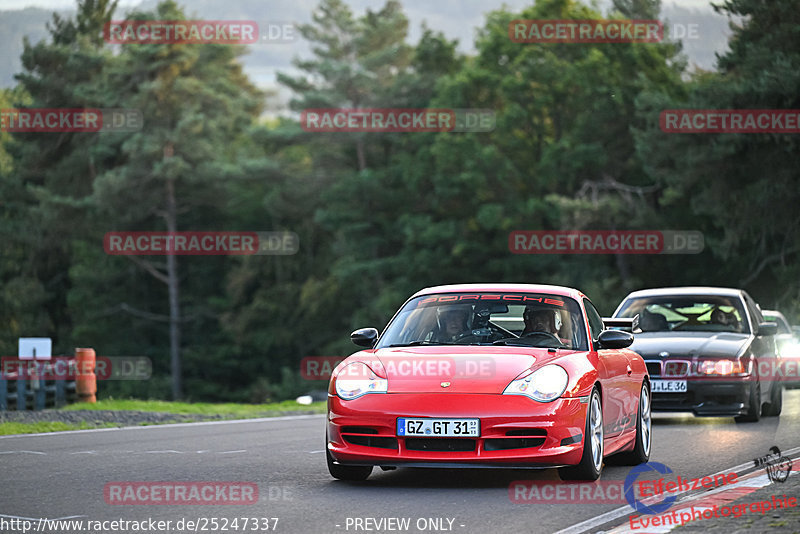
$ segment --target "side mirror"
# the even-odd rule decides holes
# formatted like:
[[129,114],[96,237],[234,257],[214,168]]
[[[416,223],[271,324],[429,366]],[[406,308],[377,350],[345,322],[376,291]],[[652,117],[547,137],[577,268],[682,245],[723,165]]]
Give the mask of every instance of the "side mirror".
[[758,328],[758,335],[773,336],[777,334],[777,323],[771,322],[762,322],[764,323],[759,323]]
[[620,330],[603,330],[598,337],[598,345],[600,349],[619,349],[628,347],[633,343],[634,337],[631,333]]
[[362,328],[351,333],[350,338],[353,343],[359,346],[371,348],[375,345],[378,337],[378,331],[374,328]]

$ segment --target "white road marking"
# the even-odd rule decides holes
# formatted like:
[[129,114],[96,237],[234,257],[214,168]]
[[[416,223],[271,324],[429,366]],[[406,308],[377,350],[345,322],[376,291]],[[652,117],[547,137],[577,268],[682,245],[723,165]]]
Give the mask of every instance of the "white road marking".
[[45,455],[48,453],[38,451],[22,450],[18,451],[0,451],[0,454],[30,454],[41,455]]
[[182,451],[172,450],[154,450],[152,451],[143,451],[144,454],[155,454],[170,453],[183,454],[183,452]]
[[97,452],[93,450],[91,451],[79,451],[70,453],[71,455],[82,454],[91,454],[89,455],[97,454]]
[[147,430],[182,427],[189,427],[219,425],[251,423],[261,423],[323,418],[326,414],[312,414],[308,415],[284,416],[234,420],[224,421],[215,421],[188,423],[178,423],[158,425],[122,427],[78,430],[53,432],[29,434],[21,434],[0,436],[0,440],[5,439],[51,436],[57,436],[71,434],[105,432],[113,432],[137,430]]
[[220,454],[233,454],[247,452],[246,450],[234,450],[232,451],[224,451],[217,453]]

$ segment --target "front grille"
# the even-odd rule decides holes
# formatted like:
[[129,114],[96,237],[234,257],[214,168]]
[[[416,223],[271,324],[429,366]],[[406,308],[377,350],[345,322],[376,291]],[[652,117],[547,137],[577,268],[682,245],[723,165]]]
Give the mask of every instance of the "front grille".
[[368,436],[351,435],[343,434],[342,436],[345,441],[351,444],[386,449],[398,449],[398,444],[397,439],[390,437]]
[[406,449],[410,450],[421,451],[452,452],[467,452],[476,450],[476,440],[472,439],[454,438],[405,438]]
[[366,434],[377,435],[379,430],[372,428],[368,427],[352,426],[344,426],[341,431],[342,434]]
[[539,447],[544,443],[545,439],[544,437],[539,437],[537,438],[493,438],[485,439],[484,444],[484,450],[489,451],[516,449]]
[[663,362],[664,371],[663,376],[668,377],[684,377],[688,375],[689,371],[689,362],[683,361],[672,361],[668,360]]
[[506,436],[514,436],[537,437],[546,437],[547,433],[545,429],[533,428],[521,428],[517,429],[511,429],[506,431]]
[[646,364],[648,372],[651,377],[657,377],[661,375],[661,362],[657,361],[653,362],[649,361]]

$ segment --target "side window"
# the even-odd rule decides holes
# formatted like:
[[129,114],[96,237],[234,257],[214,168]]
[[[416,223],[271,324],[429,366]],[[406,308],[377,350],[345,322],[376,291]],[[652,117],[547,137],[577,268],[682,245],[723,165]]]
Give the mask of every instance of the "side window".
[[584,299],[584,305],[586,309],[592,340],[597,340],[599,335],[604,328],[602,318],[593,305],[588,299]]

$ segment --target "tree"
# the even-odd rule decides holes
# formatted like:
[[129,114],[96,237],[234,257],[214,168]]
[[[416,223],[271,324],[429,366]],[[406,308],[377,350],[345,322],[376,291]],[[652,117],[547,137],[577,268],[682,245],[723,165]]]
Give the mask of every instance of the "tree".
[[[175,232],[181,227],[179,221],[193,228],[215,225],[215,215],[224,221],[225,182],[243,176],[248,154],[239,153],[242,139],[261,109],[260,92],[246,79],[235,59],[244,52],[243,47],[209,44],[129,44],[107,71],[108,85],[118,97],[118,107],[139,109],[144,117],[144,128],[128,137],[122,147],[124,161],[97,177],[94,184],[94,202],[122,229],[158,229]],[[170,353],[173,399],[182,398],[181,332],[184,320],[181,310],[180,272],[176,255],[167,254],[163,265],[133,256],[126,257],[167,287]],[[185,20],[185,16],[173,1],[159,3],[155,13],[137,12],[130,15],[133,20]]]
[[647,174],[665,186],[662,204],[664,210],[704,228],[711,259],[698,274],[711,283],[748,287],[757,299],[776,307],[795,303],[800,292],[799,271],[795,260],[800,252],[800,219],[795,208],[800,200],[797,171],[800,160],[796,136],[784,134],[666,134],[658,128],[658,113],[664,109],[684,108],[701,109],[797,109],[800,105],[800,39],[797,33],[800,16],[793,1],[781,0],[767,3],[751,0],[730,0],[715,9],[732,17],[741,17],[741,24],[733,24],[729,51],[718,58],[718,73],[702,73],[695,76],[684,94],[666,93],[657,86],[640,97],[640,115],[647,126],[638,133],[637,142],[641,159],[646,162]]

